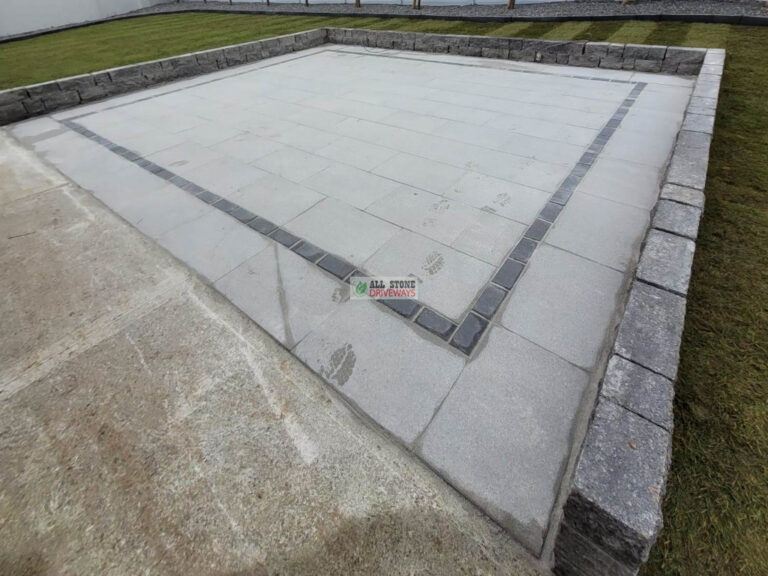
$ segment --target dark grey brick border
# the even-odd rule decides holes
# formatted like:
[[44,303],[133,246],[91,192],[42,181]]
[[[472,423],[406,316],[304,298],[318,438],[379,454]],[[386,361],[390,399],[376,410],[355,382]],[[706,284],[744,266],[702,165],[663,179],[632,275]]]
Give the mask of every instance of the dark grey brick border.
[[415,33],[358,29],[321,28],[308,31],[131,65],[33,85],[0,91],[0,125],[6,124],[162,84],[313,47],[326,43],[348,44],[386,48],[546,63],[554,63],[573,66],[691,75],[699,73],[706,51],[702,49],[579,41],[565,42],[529,39]]
[[725,58],[725,50],[707,50],[673,153],[645,241],[595,408],[570,484],[554,549],[554,569],[558,575],[635,575],[646,560],[663,524],[661,510],[670,460],[673,419],[673,400],[686,307],[686,299],[700,217],[702,213],[710,146]]

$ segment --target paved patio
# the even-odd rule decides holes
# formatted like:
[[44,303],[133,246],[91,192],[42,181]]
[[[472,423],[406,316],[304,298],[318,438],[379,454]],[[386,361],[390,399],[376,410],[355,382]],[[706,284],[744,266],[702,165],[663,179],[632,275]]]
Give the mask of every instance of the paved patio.
[[[536,554],[540,553],[574,444],[583,431],[624,294],[694,82],[679,77],[335,46],[322,47],[137,93],[17,125],[11,132],[125,219],[191,267],[330,384],[358,410],[402,442]],[[372,275],[417,277],[420,301],[409,306],[350,300],[345,280],[355,269]]]

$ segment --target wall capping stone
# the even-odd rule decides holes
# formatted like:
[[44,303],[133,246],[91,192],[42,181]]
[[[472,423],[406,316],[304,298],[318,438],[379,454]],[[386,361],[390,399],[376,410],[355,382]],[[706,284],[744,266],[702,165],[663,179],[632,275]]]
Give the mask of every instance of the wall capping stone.
[[[663,525],[662,504],[670,462],[672,433],[672,403],[685,315],[686,297],[699,223],[704,206],[704,193],[711,141],[726,51],[712,48],[706,52],[661,188],[617,335],[601,386],[598,399],[575,467],[554,546],[554,573],[564,576],[635,575],[646,560]],[[678,60],[678,71],[687,61],[686,49],[668,48],[666,54]]]
[[[6,124],[185,78],[204,74],[330,43],[345,44],[511,60],[596,68],[631,70],[686,75],[698,74],[704,64],[707,51],[703,49],[577,41],[568,41],[402,32],[397,31],[337,28],[320,28],[313,30],[160,59],[37,84],[0,91],[0,125]],[[711,128],[706,112],[712,98],[712,80],[696,94],[698,104],[691,112],[686,129],[699,134]],[[687,186],[698,183],[679,176],[674,183]],[[706,69],[707,77],[716,77],[717,66]],[[695,157],[681,159],[681,164],[694,161]]]

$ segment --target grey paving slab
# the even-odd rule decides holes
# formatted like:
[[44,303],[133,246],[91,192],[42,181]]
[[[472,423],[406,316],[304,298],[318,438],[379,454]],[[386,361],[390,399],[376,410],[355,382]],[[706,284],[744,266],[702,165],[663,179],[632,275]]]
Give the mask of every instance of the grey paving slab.
[[456,250],[409,231],[403,230],[389,241],[374,255],[364,263],[364,269],[370,273],[386,276],[413,276],[419,280],[419,299],[453,320],[458,320],[463,312],[469,307],[475,296],[488,280],[493,272],[493,267]]
[[374,173],[411,186],[439,194],[444,190],[453,185],[465,174],[464,170],[445,164],[426,159],[404,154],[399,154],[385,161],[373,170]]
[[227,125],[216,122],[207,121],[203,123],[186,130],[175,133],[180,137],[204,146],[212,146],[235,137],[246,134],[241,127]]
[[675,143],[676,131],[642,131],[618,128],[602,151],[602,156],[641,164],[645,164],[659,168],[665,166],[668,161]]
[[294,148],[286,147],[256,160],[252,164],[257,167],[291,181],[299,183],[325,169],[331,164],[330,160]]
[[279,225],[286,223],[304,212],[322,200],[324,196],[306,187],[272,174],[265,173],[259,178],[236,191],[226,195],[229,200]]
[[456,248],[461,251],[491,264],[497,264],[507,253],[524,231],[523,225],[440,196],[401,185],[397,190],[371,205],[367,211],[381,218],[442,243]]
[[[303,340],[295,349],[296,355],[378,423],[406,443],[412,443],[425,428],[464,366],[464,361],[459,355],[415,333],[414,328],[406,324],[393,313],[386,312],[369,301],[348,301],[327,321]],[[384,338],[371,338],[376,334],[386,334]]]
[[215,209],[171,184],[158,190],[147,193],[142,192],[135,195],[135,201],[114,206],[115,211],[143,232],[152,238],[156,238],[176,227],[210,213]]
[[541,246],[535,253],[522,277],[517,283],[501,318],[502,325],[573,363],[586,369],[594,368],[614,317],[623,281],[623,274],[580,257],[549,246]]
[[399,232],[399,228],[342,202],[332,198],[326,198],[296,218],[286,224],[287,229],[297,235],[359,266]]
[[480,212],[469,226],[465,228],[451,245],[460,251],[492,265],[498,265],[507,255],[510,247],[515,245],[525,231],[525,226],[519,223],[510,221],[490,213]]
[[305,126],[297,125],[297,126],[287,130],[276,136],[274,139],[279,142],[307,152],[313,153],[335,142],[340,137],[326,130]]
[[177,174],[184,176],[210,162],[217,161],[223,158],[223,154],[215,151],[193,142],[185,141],[177,145],[149,155],[147,159]]
[[247,163],[251,163],[260,158],[285,147],[285,145],[279,142],[265,138],[259,137],[249,133],[244,133],[221,141],[209,148],[219,153],[242,161]]
[[397,151],[389,148],[366,142],[349,138],[340,138],[327,146],[316,151],[317,155],[350,165],[360,169],[369,171],[373,169],[398,153]]
[[493,327],[483,353],[466,367],[420,441],[419,454],[450,479],[452,484],[483,508],[535,553],[540,549],[565,463],[570,450],[570,440],[577,410],[588,381],[587,374],[553,354],[500,327]]
[[600,158],[595,163],[576,189],[578,191],[620,202],[648,210],[652,208],[656,201],[659,191],[660,181],[664,171],[659,168],[654,168],[625,161],[606,158]]
[[635,260],[649,222],[649,216],[646,210],[632,206],[611,201],[603,198],[577,193],[570,200],[557,219],[546,239],[546,243],[560,248],[621,271],[627,271]]
[[324,274],[318,268],[282,246],[273,244],[258,253],[218,280],[215,285],[218,290],[269,333],[288,348],[292,348],[310,332],[316,328],[348,298],[348,288]]
[[467,227],[473,223],[479,212],[478,210],[458,202],[451,201],[439,195],[406,186],[399,185],[396,190],[371,205],[367,211],[382,219],[447,245],[451,245]]
[[442,192],[445,196],[462,202],[488,212],[526,224],[532,223],[541,209],[546,203],[549,195],[545,191],[500,179],[473,172],[469,172]]
[[216,194],[226,196],[265,177],[265,172],[261,170],[234,158],[224,157],[195,168],[183,174],[185,178]]
[[325,195],[345,202],[360,209],[365,209],[381,198],[391,193],[402,186],[400,183],[345,164],[335,163],[317,174],[305,180],[304,185]]
[[269,243],[262,236],[246,227],[234,219],[218,211],[214,211],[202,217],[177,227],[159,237],[158,242],[175,256],[187,264],[210,281],[214,282],[266,247]]

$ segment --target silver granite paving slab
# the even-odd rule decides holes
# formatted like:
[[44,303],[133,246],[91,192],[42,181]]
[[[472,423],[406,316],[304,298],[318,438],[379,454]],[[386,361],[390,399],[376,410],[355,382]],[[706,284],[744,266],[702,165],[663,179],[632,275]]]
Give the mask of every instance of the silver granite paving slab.
[[412,327],[404,323],[392,313],[387,312],[369,302],[348,301],[331,318],[299,344],[295,351],[296,355],[374,420],[407,444],[412,443],[427,425],[464,366],[464,359],[459,355],[415,333]]
[[534,552],[540,550],[558,487],[556,480],[563,469],[570,450],[570,441],[576,414],[588,381],[588,374],[550,352],[500,327],[491,330],[484,353],[465,369],[421,439],[418,453],[451,480],[452,484],[481,506]]
[[210,281],[214,282],[269,245],[259,234],[243,226],[235,220],[217,211],[215,211],[171,230],[158,238],[159,243],[177,257]]
[[518,283],[500,320],[503,326],[584,369],[591,369],[595,366],[614,318],[623,282],[623,275],[617,271],[575,255],[550,246],[541,246],[534,255],[527,270]]
[[291,232],[357,265],[361,265],[401,229],[376,217],[333,198],[326,198],[287,224],[286,228]]
[[458,320],[464,311],[468,309],[474,297],[493,274],[494,268],[488,264],[452,248],[406,230],[402,230],[381,248],[378,252],[365,262],[364,269],[373,274],[384,276],[411,276],[417,278],[419,284],[420,300],[451,319]]
[[649,222],[649,213],[643,209],[586,194],[575,193],[561,213],[546,239],[547,243],[617,270],[627,271],[635,259]]
[[316,328],[347,299],[347,291],[327,275],[300,256],[277,244],[273,243],[218,280],[215,285],[218,290],[276,339],[288,348],[292,348],[310,332]]

